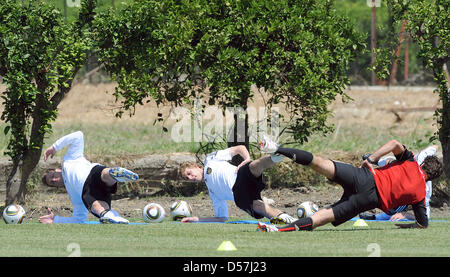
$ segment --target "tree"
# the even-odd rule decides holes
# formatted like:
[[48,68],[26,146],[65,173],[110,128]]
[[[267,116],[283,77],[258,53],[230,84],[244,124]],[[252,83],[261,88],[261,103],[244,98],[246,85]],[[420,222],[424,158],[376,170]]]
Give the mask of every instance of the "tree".
[[93,19],[93,12],[96,0],[84,0],[77,22],[66,24],[61,14],[53,7],[44,3],[32,3],[23,6],[14,0],[4,0],[0,5],[0,74],[7,86],[6,91],[2,95],[4,110],[0,118],[7,124],[3,133],[9,137],[6,153],[12,160],[13,168],[8,178],[6,186],[7,191],[6,204],[24,201],[26,192],[26,184],[30,175],[38,163],[40,158],[45,136],[51,132],[52,124],[57,115],[57,107],[64,97],[70,90],[76,74],[83,65],[85,60],[85,54],[90,45],[85,29]]
[[[412,40],[418,47],[418,56],[424,62],[424,67],[432,71],[437,87],[435,92],[439,94],[442,105],[442,108],[436,110],[435,115],[438,125],[438,129],[437,136],[441,142],[444,162],[444,171],[447,177],[450,177],[450,92],[449,81],[447,80],[444,67],[450,59],[450,0],[432,0],[428,1],[414,0],[409,1],[395,0],[388,0],[387,4],[392,14],[393,20],[398,26],[407,21],[405,29],[410,35]],[[395,57],[393,47],[388,47],[379,51],[379,62],[375,69],[379,78],[386,78],[389,74],[389,66],[391,62]],[[397,36],[392,36],[393,41],[398,41],[398,33]],[[395,45],[392,41],[389,45]]]
[[[110,12],[105,16],[99,16],[93,25],[97,43],[97,54],[107,71],[118,84],[115,94],[123,109],[117,114],[121,116],[124,110],[132,110],[135,105],[154,98],[158,104],[167,102],[182,105],[190,104],[197,98],[206,99],[208,103],[222,108],[237,107],[245,109],[254,96],[250,88],[253,84],[269,92],[268,105],[283,104],[291,119],[288,129],[297,142],[304,142],[312,132],[330,130],[326,123],[329,114],[328,105],[339,94],[344,95],[345,85],[349,83],[347,72],[350,62],[365,48],[363,35],[357,31],[347,18],[337,13],[333,7],[333,1],[295,1],[291,0],[241,1],[206,1],[202,0],[180,1],[136,1],[117,14]],[[246,119],[245,141],[248,146],[248,124]]]

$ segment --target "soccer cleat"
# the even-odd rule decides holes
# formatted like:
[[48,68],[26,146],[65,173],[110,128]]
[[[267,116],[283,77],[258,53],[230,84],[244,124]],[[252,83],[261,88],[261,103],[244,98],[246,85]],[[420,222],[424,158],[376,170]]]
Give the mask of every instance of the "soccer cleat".
[[139,179],[139,175],[127,169],[120,167],[113,167],[115,168],[111,168],[109,171],[110,176],[114,178],[117,182],[120,182],[135,181]]
[[273,224],[289,224],[295,222],[297,219],[285,213],[282,213],[277,216],[270,219],[270,222]]
[[257,226],[257,230],[261,232],[278,232],[278,228],[276,226],[268,224],[262,222],[258,222]]
[[128,220],[123,218],[124,217],[116,216],[105,216],[100,218],[100,223],[105,224],[109,224],[107,223],[114,224],[129,224],[129,222]]
[[259,150],[264,153],[273,153],[277,151],[279,146],[279,145],[272,141],[268,136],[264,135],[263,135],[262,139],[259,141],[258,146]]

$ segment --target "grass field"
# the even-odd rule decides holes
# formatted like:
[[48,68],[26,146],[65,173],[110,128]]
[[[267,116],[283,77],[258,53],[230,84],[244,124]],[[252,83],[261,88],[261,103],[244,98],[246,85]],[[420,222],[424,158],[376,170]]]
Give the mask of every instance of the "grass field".
[[[353,222],[347,222],[336,228],[330,225],[320,227],[311,232],[267,233],[256,232],[256,224],[184,224],[167,219],[161,223],[144,225],[43,225],[34,220],[18,225],[7,225],[0,222],[0,255],[10,257],[67,257],[72,256],[91,257],[258,257],[367,257],[372,255],[384,257],[424,257],[450,256],[450,221],[442,222],[430,222],[429,228],[422,230],[399,229],[391,222],[368,222],[369,227],[353,227]],[[231,241],[238,250],[232,251],[217,251],[218,246],[224,241]]]

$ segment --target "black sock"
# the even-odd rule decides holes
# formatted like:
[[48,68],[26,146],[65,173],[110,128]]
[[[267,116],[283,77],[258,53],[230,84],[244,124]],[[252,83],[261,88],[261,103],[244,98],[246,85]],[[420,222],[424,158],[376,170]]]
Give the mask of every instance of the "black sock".
[[99,214],[101,215],[97,215],[92,211],[93,214],[100,218],[104,216],[104,215],[110,211],[110,209],[106,209]]
[[304,165],[308,165],[312,162],[313,158],[313,157],[312,153],[302,150],[290,148],[281,148],[281,147],[275,152],[281,154],[295,161],[296,163]]
[[282,232],[291,231],[312,231],[313,229],[313,222],[311,218],[309,217],[305,218],[302,218],[284,227],[278,228],[278,231]]

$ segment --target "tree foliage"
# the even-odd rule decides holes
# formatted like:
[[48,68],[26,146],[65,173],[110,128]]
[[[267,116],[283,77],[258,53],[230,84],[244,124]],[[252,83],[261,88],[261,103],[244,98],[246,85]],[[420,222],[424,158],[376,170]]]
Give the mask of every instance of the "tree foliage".
[[[437,136],[441,142],[444,158],[445,171],[447,176],[450,176],[450,92],[449,81],[446,77],[444,67],[450,59],[450,0],[431,0],[427,1],[415,0],[408,1],[396,0],[388,0],[387,4],[392,13],[394,22],[399,25],[407,21],[406,28],[415,44],[418,46],[418,56],[423,62],[425,67],[432,71],[434,79],[437,85],[436,93],[438,93],[443,107],[438,109],[435,114],[439,128]],[[379,50],[376,70],[379,78],[386,78],[389,74],[388,66],[394,59],[394,50],[390,47],[384,47]],[[398,33],[397,36],[392,36],[393,41],[398,41]],[[387,45],[396,45],[392,41]]]
[[329,114],[328,105],[339,94],[344,95],[343,89],[349,82],[347,72],[350,62],[365,48],[363,35],[357,31],[348,18],[337,13],[333,7],[333,1],[307,1],[277,0],[253,1],[249,0],[207,1],[202,0],[180,1],[165,0],[161,1],[136,1],[117,14],[111,11],[105,16],[100,16],[95,20],[94,27],[99,59],[106,64],[106,70],[118,84],[115,94],[124,108],[119,114],[153,97],[158,104],[167,101],[177,104],[189,104],[196,98],[206,99],[209,104],[219,106],[223,108],[237,106],[244,108],[254,96],[249,88],[253,85],[264,89],[270,93],[269,105],[283,104],[292,118],[289,130],[297,141],[302,142],[313,132],[330,130],[325,121]]
[[[25,193],[25,185],[29,175],[39,160],[45,135],[51,132],[51,124],[57,116],[57,106],[69,90],[76,73],[84,63],[86,52],[90,45],[86,37],[84,26],[94,18],[92,13],[96,1],[84,1],[79,20],[72,24],[66,24],[58,10],[44,3],[31,3],[27,5],[22,5],[13,0],[5,0],[0,3],[0,74],[7,86],[6,91],[1,94],[4,108],[1,118],[7,125],[3,133],[9,137],[6,153],[12,159],[14,166],[7,184],[7,202],[23,201]],[[13,176],[20,174],[18,187],[14,188]]]

